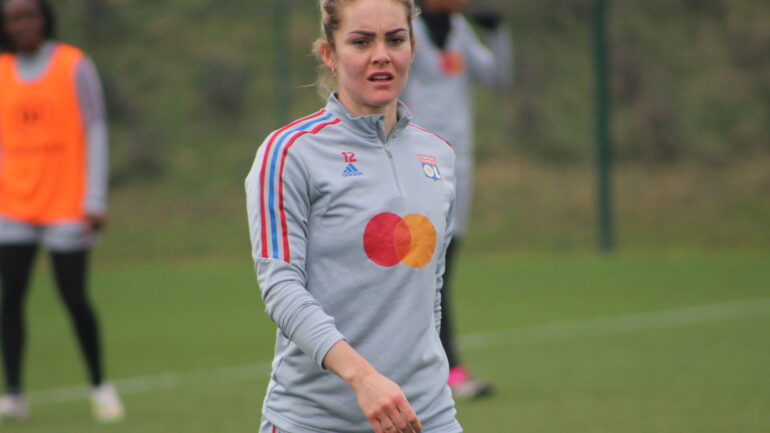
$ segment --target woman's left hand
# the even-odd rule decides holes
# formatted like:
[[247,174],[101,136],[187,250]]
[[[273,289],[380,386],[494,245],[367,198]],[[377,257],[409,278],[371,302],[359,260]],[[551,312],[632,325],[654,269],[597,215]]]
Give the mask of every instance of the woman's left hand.
[[372,369],[369,373],[351,383],[361,409],[374,428],[376,433],[418,433],[422,431],[422,427],[418,418],[399,386],[391,380]]
[[419,419],[400,387],[394,382],[378,372],[375,368],[344,340],[340,340],[329,350],[324,359],[324,366],[345,380],[355,393],[358,404],[363,413],[374,429],[375,433],[421,433],[423,428]]

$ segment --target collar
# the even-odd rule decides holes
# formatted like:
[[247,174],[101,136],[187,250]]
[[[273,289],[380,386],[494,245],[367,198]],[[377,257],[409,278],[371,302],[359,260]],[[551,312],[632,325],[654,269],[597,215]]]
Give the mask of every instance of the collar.
[[[384,143],[387,142],[388,137],[385,136],[384,127],[384,115],[380,114],[375,114],[360,116],[355,116],[348,111],[339,101],[335,93],[332,93],[329,97],[325,109],[341,120],[341,125],[350,130],[356,134],[365,138],[374,140],[378,139]],[[390,137],[395,137],[410,123],[412,116],[405,104],[399,100],[397,103],[397,121],[391,132]]]
[[36,51],[29,53],[23,53],[19,52],[15,53],[17,60],[21,63],[28,64],[33,63],[42,59],[46,59],[50,58],[57,47],[57,42],[52,40],[46,40],[40,45]]

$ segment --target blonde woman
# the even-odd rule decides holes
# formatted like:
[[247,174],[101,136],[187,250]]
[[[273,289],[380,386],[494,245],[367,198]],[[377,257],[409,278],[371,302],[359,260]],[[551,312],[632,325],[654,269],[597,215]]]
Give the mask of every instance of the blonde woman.
[[440,298],[445,250],[450,241],[454,195],[454,151],[443,139],[411,122],[411,114],[397,99],[405,84],[414,51],[412,19],[415,12],[412,0],[321,0],[322,32],[315,48],[334,90],[324,109],[272,132],[260,147],[246,183],[249,223],[257,276],[268,314],[278,327],[273,369],[264,404],[262,432],[299,433],[420,432],[461,433],[447,379],[449,366],[439,339]]

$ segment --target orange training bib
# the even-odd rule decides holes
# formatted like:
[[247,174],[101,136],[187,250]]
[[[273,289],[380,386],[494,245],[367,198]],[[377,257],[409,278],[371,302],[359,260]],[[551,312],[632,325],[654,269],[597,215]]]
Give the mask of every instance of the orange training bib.
[[83,203],[85,190],[86,158],[84,124],[77,93],[75,70],[83,55],[79,49],[63,44],[58,44],[45,73],[39,78],[30,82],[22,82],[16,71],[16,58],[10,54],[0,55],[0,215],[34,224],[43,224],[79,220],[83,218]]

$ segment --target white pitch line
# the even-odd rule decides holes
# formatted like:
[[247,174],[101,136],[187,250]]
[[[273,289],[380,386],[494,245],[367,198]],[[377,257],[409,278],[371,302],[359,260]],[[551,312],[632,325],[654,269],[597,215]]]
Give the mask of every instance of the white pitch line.
[[[217,383],[225,383],[253,379],[258,379],[269,375],[271,367],[270,363],[256,363],[246,365],[225,367],[214,369],[204,369],[165,373],[142,376],[115,381],[114,385],[118,388],[121,394],[131,394],[160,389],[176,388],[186,384]],[[89,388],[85,386],[74,386],[48,390],[30,392],[28,396],[32,403],[39,404],[62,402],[87,398],[89,394]]]
[[[770,298],[756,298],[717,304],[696,306],[679,309],[542,325],[498,331],[483,332],[460,336],[459,343],[463,350],[477,350],[561,338],[569,338],[598,335],[604,335],[652,329],[681,326],[761,314],[770,312]],[[263,378],[269,375],[271,366],[269,362],[210,369],[203,369],[142,376],[115,381],[114,383],[123,395],[161,389],[175,388],[190,384],[213,383],[224,383]],[[88,388],[80,386],[30,392],[28,396],[31,402],[36,405],[84,399],[88,397]]]
[[704,305],[647,313],[635,314],[535,326],[497,331],[491,331],[459,336],[460,347],[464,350],[473,350],[512,345],[528,342],[539,341],[561,338],[569,338],[630,332],[651,329],[666,328],[761,314],[770,312],[770,298],[756,298],[717,304]]

